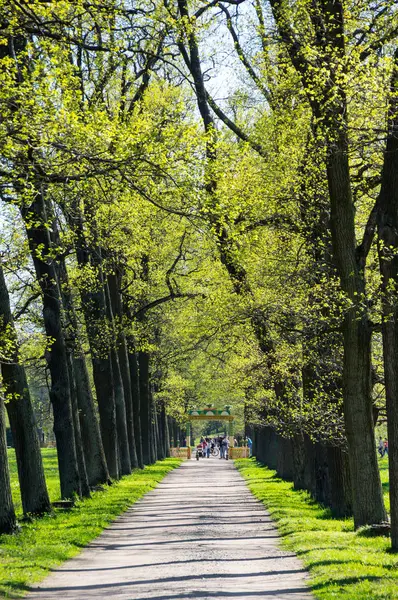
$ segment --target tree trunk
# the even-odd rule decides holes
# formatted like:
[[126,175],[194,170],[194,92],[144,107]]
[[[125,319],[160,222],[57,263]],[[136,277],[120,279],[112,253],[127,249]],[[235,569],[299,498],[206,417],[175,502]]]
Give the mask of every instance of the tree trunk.
[[1,393],[0,394],[0,534],[5,533],[10,533],[14,531],[16,527],[16,518],[12,499],[7,450],[5,430],[5,412],[4,405]]
[[123,385],[120,370],[120,366],[116,349],[112,349],[111,353],[112,365],[112,369],[114,376],[114,387],[116,411],[116,419],[118,442],[118,451],[120,460],[121,475],[127,475],[131,473],[131,465],[129,447],[129,441],[127,431],[126,410]]
[[165,411],[164,417],[165,437],[165,455],[166,457],[170,457],[170,440],[169,425],[169,421],[167,413]]
[[137,354],[136,353],[133,346],[131,346],[128,356],[129,360],[130,374],[132,389],[132,396],[134,416],[134,430],[138,465],[140,469],[144,468],[142,439],[141,426],[141,413],[140,390],[139,370]]
[[349,148],[347,132],[347,103],[344,88],[339,74],[346,63],[344,12],[341,0],[319,4],[320,17],[314,24],[318,42],[313,48],[320,64],[328,75],[318,78],[318,72],[308,63],[308,53],[297,39],[284,6],[279,0],[270,0],[272,11],[281,37],[285,43],[293,65],[300,76],[314,116],[317,120],[318,136],[323,132],[327,151],[327,177],[331,215],[331,229],[333,253],[342,289],[351,306],[344,313],[343,330],[344,355],[342,383],[345,426],[348,446],[353,495],[354,526],[383,522],[386,518],[376,454],[372,414],[371,379],[371,334],[366,306],[365,283],[363,269],[356,251],[354,208],[352,197],[348,152]]
[[133,400],[132,384],[130,374],[130,368],[126,341],[123,333],[120,348],[119,346],[118,353],[120,366],[123,384],[123,388],[125,393],[126,415],[127,430],[130,454],[131,464],[132,468],[136,468],[139,466],[137,452],[135,436],[135,418]]
[[[82,304],[92,361],[94,382],[100,418],[100,427],[102,442],[105,454],[108,471],[111,478],[119,479],[118,452],[118,442],[116,424],[116,412],[115,397],[113,385],[113,374],[110,351],[108,341],[103,333],[106,320],[106,304],[101,270],[99,264],[98,252],[87,246],[85,238],[82,213],[78,205],[74,204],[70,213],[64,209],[66,217],[71,228],[76,234],[75,246],[78,266],[84,272],[85,268],[94,267],[96,275],[95,285],[88,288],[83,287],[80,291]],[[90,260],[95,255],[96,259]]]
[[397,96],[398,88],[398,49],[394,57],[394,67],[391,82],[391,93],[389,109],[389,121],[388,134],[382,174],[382,182],[379,200],[378,220],[379,252],[380,269],[382,277],[382,302],[383,322],[382,326],[384,359],[384,365],[389,453],[389,473],[391,528],[391,540],[393,549],[398,551],[398,100]]
[[62,498],[70,498],[75,494],[81,494],[74,435],[67,353],[62,323],[62,302],[53,260],[49,258],[51,254],[51,244],[47,227],[48,220],[46,215],[44,199],[42,193],[36,193],[35,199],[31,205],[21,209],[22,216],[25,223],[29,246],[37,277],[42,292],[43,308],[43,317],[46,334],[51,343],[50,349],[47,353],[47,360],[51,376],[50,399],[53,407],[54,423],[54,431],[56,439],[61,491]]
[[138,354],[139,368],[140,400],[141,404],[140,418],[141,424],[142,446],[143,462],[147,465],[152,464],[152,458],[151,445],[152,441],[151,420],[151,403],[149,377],[149,353],[140,350]]
[[68,362],[68,370],[72,407],[72,411],[74,435],[76,450],[77,461],[79,473],[81,493],[83,497],[90,497],[90,489],[87,474],[85,458],[80,426],[78,405],[77,400],[77,393],[73,362],[73,358],[70,347],[68,349],[68,354],[67,358]]
[[86,362],[84,355],[78,350],[78,354],[73,358],[73,367],[75,375],[77,396],[81,434],[83,442],[86,466],[89,485],[93,487],[101,483],[110,483],[110,478],[99,426],[95,410],[94,401],[89,378]]
[[2,268],[0,263],[0,330],[7,330],[7,337],[12,339],[12,351],[9,357],[1,362],[1,370],[4,392],[7,399],[6,406],[11,427],[16,454],[21,497],[24,514],[40,515],[51,511],[51,506],[46,486],[39,441],[37,434],[37,427],[32,405],[24,367],[19,364],[17,334],[15,330],[11,312],[9,297]]
[[345,427],[347,439],[352,486],[354,522],[356,528],[366,524],[375,524],[385,521],[387,517],[384,505],[375,445],[372,408],[371,363],[371,332],[367,312],[363,305],[365,301],[365,287],[363,274],[359,270],[356,254],[354,211],[351,194],[348,155],[348,145],[343,131],[335,145],[329,148],[327,170],[331,209],[331,220],[333,248],[342,287],[352,305],[345,313],[343,327],[344,351],[343,378],[343,396]]
[[[82,495],[89,495],[89,487],[109,481],[109,475],[99,427],[95,412],[94,403],[84,352],[80,341],[78,321],[64,257],[61,257],[57,265],[57,271],[66,318],[67,344],[68,353],[69,375],[70,380],[73,384],[71,389],[74,418],[75,438],[78,457],[79,471],[82,482]],[[55,247],[61,247],[58,225],[51,205],[47,205],[48,211],[52,218],[52,237]]]
[[153,393],[153,389],[151,390],[152,402],[152,409],[153,429],[154,433],[153,437],[154,459],[154,463],[161,458],[160,444],[159,429],[159,425],[157,408],[155,399]]
[[[93,373],[99,411],[101,436],[110,477],[115,480],[120,478],[118,455],[118,440],[116,424],[116,413],[115,396],[113,384],[113,373],[110,355],[104,356],[96,355],[95,341],[91,338],[90,347],[92,353]],[[86,323],[92,316],[86,315]]]
[[159,441],[158,450],[160,459],[164,459],[167,455],[166,438],[166,416],[164,402],[160,400],[158,408],[158,431]]
[[122,475],[127,475],[131,473],[131,463],[129,447],[129,440],[127,430],[126,407],[123,383],[121,373],[117,349],[118,338],[116,330],[108,281],[104,280],[105,290],[105,295],[108,321],[112,337],[110,341],[111,345],[111,357],[116,410],[116,420],[118,440],[118,445],[120,465]]
[[131,467],[138,467],[138,462],[135,439],[134,422],[134,412],[132,392],[132,386],[129,365],[126,338],[123,329],[123,314],[121,294],[120,295],[121,275],[112,274],[108,276],[108,281],[111,305],[115,323],[117,342],[117,353],[119,362],[124,394],[126,418],[126,423]]

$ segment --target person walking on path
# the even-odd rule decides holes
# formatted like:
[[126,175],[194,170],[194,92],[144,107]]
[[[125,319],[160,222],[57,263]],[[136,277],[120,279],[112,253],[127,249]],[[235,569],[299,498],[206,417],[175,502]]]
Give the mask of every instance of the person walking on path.
[[225,447],[223,441],[224,441],[223,438],[220,438],[220,444],[219,442],[220,450],[220,459],[226,458],[225,457]]
[[247,437],[247,445],[249,449],[249,457],[252,457],[252,439],[249,437]]
[[227,435],[224,439],[223,441],[224,451],[224,456],[227,461],[229,457],[229,451],[230,441]]
[[378,447],[378,451],[380,455],[381,458],[383,458],[384,454],[384,443],[382,437],[379,438]]

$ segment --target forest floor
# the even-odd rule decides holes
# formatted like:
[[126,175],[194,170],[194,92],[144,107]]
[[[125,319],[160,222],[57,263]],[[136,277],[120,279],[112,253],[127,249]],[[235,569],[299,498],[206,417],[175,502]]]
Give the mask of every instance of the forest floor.
[[[310,574],[310,588],[316,598],[323,600],[398,600],[398,555],[390,552],[390,540],[383,537],[368,537],[366,528],[355,533],[352,519],[334,519],[330,511],[312,500],[308,493],[294,490],[292,483],[281,480],[276,474],[253,459],[242,459],[235,462],[253,494],[266,506],[282,537],[282,545],[284,549],[295,552],[303,561]],[[388,459],[379,460],[386,503],[388,508]]]
[[312,600],[306,584],[308,576],[301,563],[292,552],[281,549],[277,531],[262,503],[254,498],[232,462],[212,457],[208,459],[184,461],[180,468],[172,472],[152,491],[131,507],[75,558],[66,562],[28,595],[29,600],[82,600],[92,598],[98,600],[146,600],[221,599],[246,600],[252,598],[260,600]]
[[[99,535],[107,525],[161,481],[163,477],[182,462],[178,459],[166,459],[124,478],[111,486],[92,494],[92,498],[79,501],[71,511],[56,509],[54,515],[34,520],[29,523],[22,523],[20,532],[14,535],[0,535],[0,598],[19,598],[25,595],[30,584],[40,581],[57,566],[80,552],[88,543]],[[44,449],[43,453],[45,473],[51,501],[59,499],[60,495],[57,462],[55,449]],[[21,507],[14,452],[10,450],[10,466],[12,481],[13,495],[17,511],[21,517]]]

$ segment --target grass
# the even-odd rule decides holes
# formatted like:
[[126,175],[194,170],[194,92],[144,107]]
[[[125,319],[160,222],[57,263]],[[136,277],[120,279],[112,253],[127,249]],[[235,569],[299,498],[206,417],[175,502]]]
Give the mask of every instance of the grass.
[[[57,453],[55,448],[44,448],[42,451],[43,462],[47,486],[51,502],[60,499],[60,488],[58,470]],[[22,505],[20,495],[16,459],[14,449],[9,449],[8,454],[12,493],[14,505],[18,517],[22,517]]]
[[379,459],[380,472],[383,491],[385,503],[388,513],[390,509],[389,490],[389,483],[388,462],[388,458]]
[[[252,459],[242,459],[234,461],[254,495],[265,504],[276,524],[282,537],[283,548],[296,552],[310,572],[310,587],[315,597],[322,600],[398,600],[398,555],[389,552],[390,541],[383,537],[372,538],[363,536],[354,531],[352,519],[336,519],[332,517],[331,512],[312,500],[308,493],[294,490],[292,484],[281,479],[271,470]],[[381,459],[380,464],[384,493],[388,493],[388,459]]]
[[[0,598],[22,598],[28,590],[30,584],[40,581],[55,567],[78,553],[92,540],[99,535],[106,526],[127,508],[158,484],[166,474],[182,462],[178,459],[166,459],[124,478],[103,491],[93,493],[91,498],[80,501],[71,511],[56,510],[53,516],[49,516],[23,524],[20,533],[0,536]],[[55,449],[43,449],[45,469],[51,500],[59,499],[59,482],[57,473]],[[15,462],[11,456],[11,466],[13,493],[17,501],[17,511],[21,510],[16,479],[16,471]]]

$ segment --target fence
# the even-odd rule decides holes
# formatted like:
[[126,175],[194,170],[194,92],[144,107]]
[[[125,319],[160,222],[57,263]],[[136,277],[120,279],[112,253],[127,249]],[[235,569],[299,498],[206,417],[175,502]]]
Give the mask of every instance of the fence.
[[180,458],[187,459],[191,458],[191,448],[189,447],[184,447],[180,448],[170,448],[170,457]]

